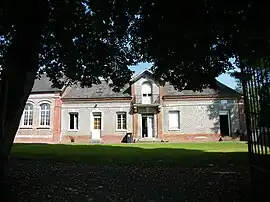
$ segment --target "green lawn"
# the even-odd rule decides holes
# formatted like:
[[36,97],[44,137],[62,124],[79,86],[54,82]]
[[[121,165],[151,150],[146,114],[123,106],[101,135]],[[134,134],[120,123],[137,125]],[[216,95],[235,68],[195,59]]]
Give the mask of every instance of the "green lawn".
[[189,143],[169,144],[165,143],[161,144],[119,144],[115,145],[99,144],[80,145],[78,144],[60,144],[56,145],[46,144],[14,144],[12,150],[12,156],[26,158],[34,158],[67,161],[85,162],[94,165],[121,165],[160,166],[199,166],[207,164],[222,165],[222,166],[231,164],[246,165],[247,163],[247,144],[236,142],[219,142],[215,143]]

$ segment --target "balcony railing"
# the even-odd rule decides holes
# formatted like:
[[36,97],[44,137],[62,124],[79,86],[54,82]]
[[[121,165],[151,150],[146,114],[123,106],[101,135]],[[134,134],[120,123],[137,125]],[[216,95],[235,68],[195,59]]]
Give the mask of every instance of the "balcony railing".
[[133,104],[140,104],[151,105],[160,104],[160,98],[159,94],[143,94],[141,95],[135,95],[134,97]]

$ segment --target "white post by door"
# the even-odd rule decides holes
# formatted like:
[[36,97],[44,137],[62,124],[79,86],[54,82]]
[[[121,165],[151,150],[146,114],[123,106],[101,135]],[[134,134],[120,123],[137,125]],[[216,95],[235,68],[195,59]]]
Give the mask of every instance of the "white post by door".
[[148,137],[149,138],[153,138],[153,132],[154,132],[153,128],[154,122],[153,123],[154,119],[153,121],[153,116],[151,115],[147,117],[147,127],[148,133],[147,131]]

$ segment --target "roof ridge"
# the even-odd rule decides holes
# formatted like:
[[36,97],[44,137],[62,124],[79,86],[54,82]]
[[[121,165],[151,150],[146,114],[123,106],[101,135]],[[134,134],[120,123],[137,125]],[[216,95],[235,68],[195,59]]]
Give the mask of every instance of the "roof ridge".
[[150,72],[148,73],[153,74],[153,73],[150,69],[146,69],[142,71],[137,74],[133,75],[131,79],[130,80],[130,81],[134,81],[135,79],[139,77],[146,72]]

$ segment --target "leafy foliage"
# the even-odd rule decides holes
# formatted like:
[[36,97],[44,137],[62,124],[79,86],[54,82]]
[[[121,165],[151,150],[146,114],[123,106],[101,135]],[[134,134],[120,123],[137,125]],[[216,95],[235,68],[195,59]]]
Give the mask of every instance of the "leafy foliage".
[[240,80],[238,79],[236,79],[236,86],[235,90],[240,93],[242,94],[243,92],[242,84]]
[[[48,13],[48,19],[44,27],[39,55],[40,73],[46,72],[56,86],[60,86],[67,76],[73,82],[79,81],[82,86],[89,86],[100,82],[99,78],[102,77],[108,80],[112,80],[113,85],[116,89],[122,86],[129,81],[132,73],[128,68],[129,64],[133,64],[128,51],[126,36],[126,28],[113,25],[118,20],[108,21],[103,17],[101,12],[96,14],[85,6],[85,1],[79,0],[77,1],[48,1],[49,12]],[[6,21],[5,25],[5,34],[3,34],[3,39],[15,32],[16,32],[16,24],[8,18],[1,18]],[[92,7],[95,7],[94,2]]]
[[[241,73],[236,72],[233,74],[237,80],[237,86],[238,90],[243,92],[245,95],[247,100],[246,105],[246,109],[249,110],[252,127],[269,127],[269,123],[268,118],[270,113],[269,108],[270,110],[270,81],[269,62],[261,60],[257,61],[259,62],[253,64],[253,67],[246,64]],[[245,88],[242,88],[242,81]]]
[[[176,87],[180,89],[187,88],[197,90],[207,86],[214,86],[216,77],[228,70],[233,69],[233,64],[228,60],[235,56],[237,66],[240,58],[252,62],[260,58],[269,57],[269,39],[268,32],[270,24],[265,16],[268,11],[268,7],[254,2],[241,1],[236,4],[233,0],[221,1],[215,0],[197,1],[193,0],[182,3],[180,7],[177,2],[172,2],[153,0],[146,1],[138,0],[102,0],[98,1],[90,0],[68,0],[62,1],[44,0],[48,7],[48,19],[44,28],[42,39],[42,46],[39,53],[39,57],[41,69],[40,73],[46,72],[56,85],[60,85],[66,77],[75,82],[79,81],[84,86],[90,86],[95,83],[100,83],[99,78],[102,77],[112,82],[115,90],[119,90],[124,84],[128,82],[132,74],[128,67],[142,61],[153,62],[152,69],[156,77],[162,81],[169,81]],[[15,15],[11,19],[8,14],[15,8],[6,0],[6,4],[1,5],[1,30],[0,34],[4,37],[11,36],[19,26],[23,26]],[[5,48],[1,43],[1,48]]]

